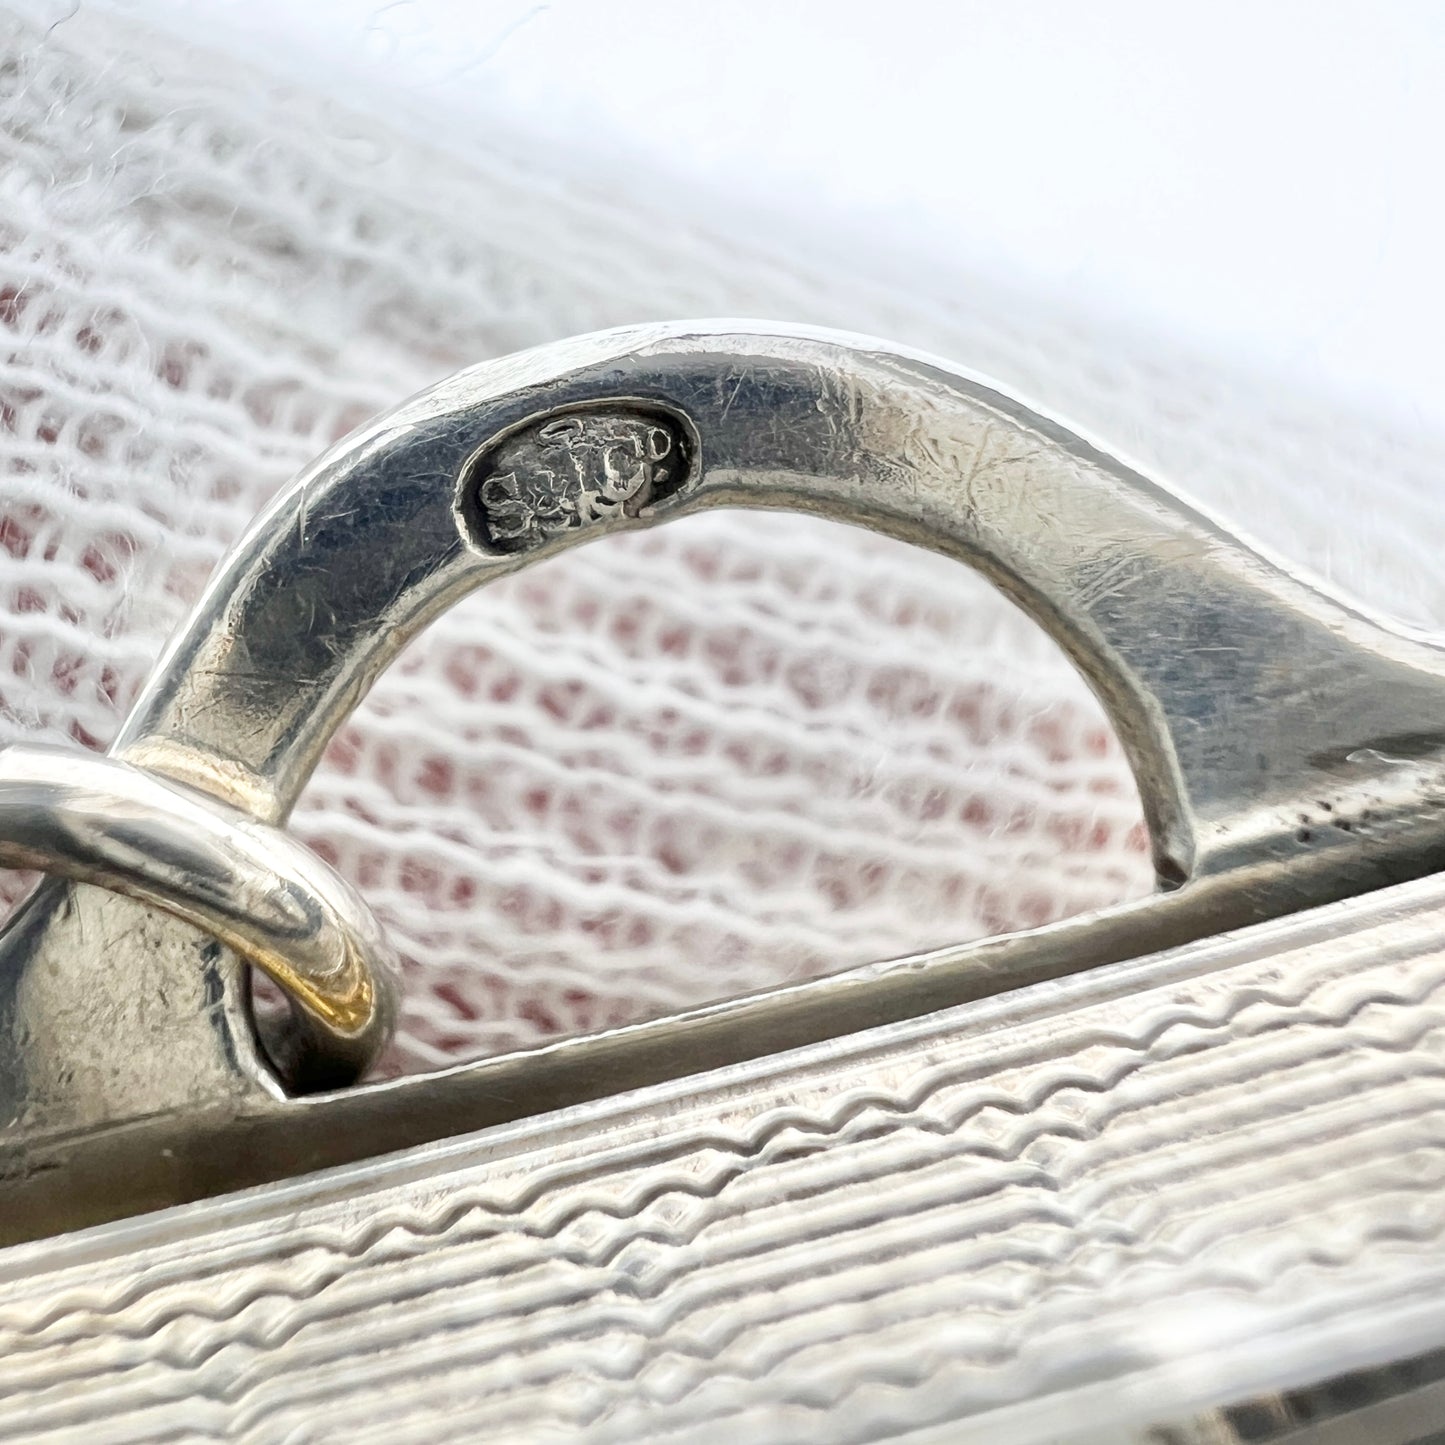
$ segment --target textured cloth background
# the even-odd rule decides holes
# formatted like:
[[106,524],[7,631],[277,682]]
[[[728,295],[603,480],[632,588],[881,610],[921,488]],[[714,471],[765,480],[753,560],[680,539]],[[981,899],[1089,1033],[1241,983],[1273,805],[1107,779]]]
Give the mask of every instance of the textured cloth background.
[[[288,475],[355,424],[460,365],[583,330],[656,318],[733,314],[841,326],[941,352],[1068,417],[1290,556],[1418,623],[1445,620],[1445,589],[1429,543],[1441,512],[1439,440],[1359,419],[1334,398],[1305,398],[1096,318],[951,277],[911,274],[906,286],[814,261],[805,225],[769,244],[700,227],[619,176],[578,178],[563,157],[480,151],[465,162],[432,153],[358,104],[345,112],[204,50],[83,11],[54,26],[52,6],[0,15],[0,713],[4,734],[106,747],[141,679],[225,548]],[[437,623],[383,680],[331,751],[296,812],[294,830],[362,889],[412,963],[396,1064],[410,1069],[632,1019],[779,981],[1048,920],[1144,891],[1149,885],[1136,793],[1101,711],[1054,647],[985,585],[952,563],[811,519],[724,513],[589,547],[476,596]]]

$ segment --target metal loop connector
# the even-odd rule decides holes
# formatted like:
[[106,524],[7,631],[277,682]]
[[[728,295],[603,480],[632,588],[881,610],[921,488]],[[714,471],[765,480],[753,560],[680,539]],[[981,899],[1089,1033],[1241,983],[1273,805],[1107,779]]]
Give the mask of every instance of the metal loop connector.
[[[1387,626],[1270,560],[1205,514],[1062,425],[943,362],[858,337],[722,322],[651,326],[575,339],[461,372],[349,436],[284,490],[232,551],[159,663],[112,746],[111,758],[142,770],[138,809],[112,795],[113,766],[87,762],[97,794],[63,800],[86,820],[56,845],[57,797],[46,796],[45,858],[1,815],[15,862],[40,861],[156,902],[234,945],[232,950],[112,892],[50,879],[0,929],[0,1160],[26,1187],[7,1196],[9,1237],[107,1211],[176,1201],[434,1139],[868,1029],[1206,937],[1445,869],[1445,649]],[[716,508],[793,509],[872,529],[973,565],[1039,622],[1070,656],[1103,703],[1133,764],[1163,892],[1089,918],[787,986],[680,1015],[298,1104],[287,1095],[317,1087],[305,1048],[261,1058],[238,951],[282,980],[335,1082],[379,1039],[390,999],[364,994],[360,961],[383,952],[360,905],[309,913],[320,866],[277,833],[336,730],[408,639],[466,594],[579,544]],[[247,821],[160,786],[160,775],[248,815]],[[76,761],[58,779],[85,793]]]
[[310,1070],[312,1083],[343,1082],[363,1072],[389,1037],[395,1017],[397,962],[369,908],[356,892],[315,854],[279,830],[209,797],[116,760],[36,744],[0,749],[0,866],[37,869],[144,901],[204,930],[273,980],[293,1003],[297,1035],[271,1043],[288,1053],[287,1066]]

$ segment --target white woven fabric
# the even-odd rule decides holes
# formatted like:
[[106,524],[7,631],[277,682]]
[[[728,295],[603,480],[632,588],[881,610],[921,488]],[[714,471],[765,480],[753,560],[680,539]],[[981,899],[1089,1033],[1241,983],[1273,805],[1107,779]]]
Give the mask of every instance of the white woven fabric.
[[[948,354],[1086,426],[1276,546],[1417,621],[1445,620],[1445,583],[1427,561],[1442,449],[1428,439],[1386,436],[1324,400],[1299,400],[1092,319],[981,287],[963,299],[950,278],[915,277],[910,291],[811,264],[802,229],[776,252],[647,207],[626,186],[580,185],[560,160],[479,152],[466,164],[431,152],[359,108],[347,114],[206,52],[81,13],[53,29],[23,6],[0,19],[0,681],[4,734],[105,747],[139,682],[223,550],[286,476],[356,423],[459,365],[582,330],[668,316],[755,315],[862,330]],[[818,521],[716,515],[587,548],[478,595],[439,622],[384,679],[331,751],[295,815],[294,830],[360,886],[412,963],[397,1065],[410,1069],[644,1016],[778,981],[1055,918],[1148,888],[1136,793],[1101,712],[1054,647],[980,581],[948,562]]]

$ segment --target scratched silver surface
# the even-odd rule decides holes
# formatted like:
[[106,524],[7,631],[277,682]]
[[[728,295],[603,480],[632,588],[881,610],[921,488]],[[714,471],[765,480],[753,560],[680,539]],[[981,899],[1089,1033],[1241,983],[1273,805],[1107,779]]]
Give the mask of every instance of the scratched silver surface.
[[[1164,1420],[1445,1344],[1445,880],[1428,879],[1156,955],[844,1039],[298,1180],[0,1253],[0,1439],[106,1441],[719,1440],[786,1441],[1127,1439]],[[1198,1439],[1235,1439],[1221,1415]]]
[[88,884],[49,879],[0,929],[0,1239],[14,1242],[402,1148],[833,1038],[1445,870],[1445,649],[1397,630],[1280,566],[1182,498],[1042,413],[945,362],[863,338],[758,323],[678,322],[577,338],[465,370],[367,424],[294,479],[233,549],[153,673],[113,749],[115,758],[209,794],[269,825],[281,823],[329,737],[405,641],[460,596],[572,546],[715,507],[750,507],[761,530],[775,508],[800,509],[883,532],[979,567],[1057,638],[1099,694],[1133,763],[1165,895],[1042,932],[878,965],[405,1082],[291,1098],[317,1082],[285,1064],[305,1052],[257,1048],[240,961],[195,928]]

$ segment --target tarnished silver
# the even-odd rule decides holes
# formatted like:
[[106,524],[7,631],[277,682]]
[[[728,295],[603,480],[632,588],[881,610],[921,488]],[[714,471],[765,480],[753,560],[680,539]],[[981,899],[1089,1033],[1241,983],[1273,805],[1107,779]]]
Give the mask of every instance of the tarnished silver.
[[37,869],[78,882],[91,883],[163,910],[209,934],[278,984],[295,1006],[307,1043],[295,1046],[313,1058],[326,1058],[345,1083],[365,1070],[388,1039],[395,1016],[398,963],[370,910],[357,893],[313,852],[237,809],[117,761],[55,747],[28,745],[0,749],[0,866]]
[[[1445,664],[1438,649],[1382,625],[1273,563],[1158,485],[1052,421],[940,362],[861,339],[729,324],[639,327],[548,347],[462,372],[351,436],[288,487],[238,546],[163,659],[114,746],[113,757],[196,789],[273,826],[282,823],[330,735],[397,650],[434,615],[472,589],[578,542],[714,507],[795,508],[874,528],[979,567],[1063,644],[1105,703],[1137,774],[1165,896],[1042,930],[895,962],[439,1074],[299,1102],[282,1098],[252,1028],[240,962],[193,927],[89,886],[50,881],[16,915],[0,940],[0,1095],[6,1107],[7,1237],[19,1238],[450,1135],[949,1007],[1429,873],[1445,862]],[[283,1058],[281,1083],[303,1088],[336,1061]]]

